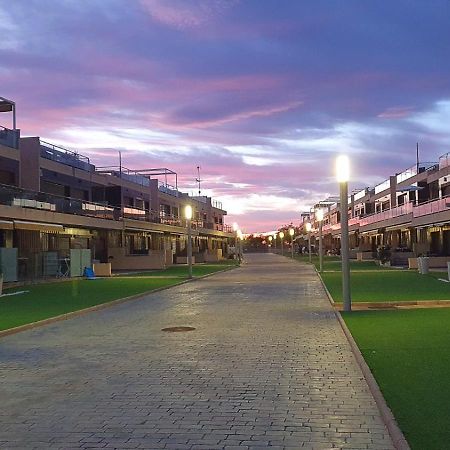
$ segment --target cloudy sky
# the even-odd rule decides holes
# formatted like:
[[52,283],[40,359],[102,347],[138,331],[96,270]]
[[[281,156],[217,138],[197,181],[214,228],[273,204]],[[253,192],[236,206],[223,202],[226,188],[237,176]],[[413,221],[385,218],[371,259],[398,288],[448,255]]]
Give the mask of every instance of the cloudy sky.
[[[414,164],[416,142],[420,143],[420,160],[433,161],[450,149],[450,2],[446,0],[400,0],[390,1],[354,0],[51,0],[0,0],[0,95],[18,102],[18,125],[25,136],[36,135],[87,154],[98,165],[118,164],[118,150],[122,152],[123,164],[130,168],[168,167],[179,173],[179,188],[188,192],[196,191],[196,166],[201,166],[202,192],[222,201],[229,214],[228,223],[237,221],[247,233],[267,231],[299,219],[299,214],[319,200],[338,191],[333,174],[334,156],[344,152],[352,156],[352,188],[368,187]],[[0,125],[8,126],[6,117],[0,117]]]

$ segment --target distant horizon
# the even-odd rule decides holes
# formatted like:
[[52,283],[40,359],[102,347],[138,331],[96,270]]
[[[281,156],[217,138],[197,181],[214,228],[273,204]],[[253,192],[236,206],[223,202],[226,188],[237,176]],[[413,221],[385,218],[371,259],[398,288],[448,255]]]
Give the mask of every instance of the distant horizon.
[[[238,223],[244,233],[261,234],[291,223],[298,226],[301,212],[308,211],[315,203],[339,192],[333,173],[335,156],[346,152],[353,163],[349,190],[372,186],[415,164],[416,142],[420,145],[420,161],[433,161],[450,150],[450,62],[448,56],[450,37],[450,2],[435,0],[432,5],[404,0],[375,2],[278,2],[274,0],[135,0],[93,0],[89,2],[42,0],[0,0],[1,96],[17,102],[17,125],[25,137],[33,135],[89,156],[95,165],[115,165],[121,152],[124,166],[131,168],[166,167],[178,173],[180,191],[196,193],[197,166],[201,166],[201,193],[221,202],[227,213],[226,224]],[[0,125],[9,126],[3,113]]]

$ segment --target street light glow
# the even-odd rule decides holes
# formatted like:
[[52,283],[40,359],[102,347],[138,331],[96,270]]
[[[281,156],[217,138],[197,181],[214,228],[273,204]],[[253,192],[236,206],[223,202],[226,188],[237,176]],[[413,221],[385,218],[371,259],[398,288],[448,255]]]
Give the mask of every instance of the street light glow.
[[269,242],[272,242],[272,238],[273,240],[272,236],[269,236],[268,238]]
[[336,162],[336,177],[338,182],[340,183],[344,182],[348,182],[350,177],[350,167],[349,158],[345,155],[341,155],[337,157]]
[[312,227],[311,223],[309,222],[307,222],[305,226],[306,227],[306,231],[309,233],[311,231]]
[[186,205],[184,209],[185,218],[188,220],[191,220],[192,218],[193,213],[192,206],[190,205]]
[[282,231],[278,233],[280,234],[279,235],[280,239],[283,239],[284,237],[284,232]]
[[295,232],[293,228],[290,228],[289,231],[290,236],[293,237]]
[[232,226],[234,232],[238,231],[239,228],[237,223],[235,221]]

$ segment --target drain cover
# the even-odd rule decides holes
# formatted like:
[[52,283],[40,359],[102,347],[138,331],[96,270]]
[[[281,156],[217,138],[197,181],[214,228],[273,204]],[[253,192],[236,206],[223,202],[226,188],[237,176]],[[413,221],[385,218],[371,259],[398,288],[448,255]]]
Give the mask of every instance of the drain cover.
[[197,328],[185,326],[176,326],[174,327],[170,327],[164,328],[160,331],[171,332],[183,332],[192,331],[196,329]]

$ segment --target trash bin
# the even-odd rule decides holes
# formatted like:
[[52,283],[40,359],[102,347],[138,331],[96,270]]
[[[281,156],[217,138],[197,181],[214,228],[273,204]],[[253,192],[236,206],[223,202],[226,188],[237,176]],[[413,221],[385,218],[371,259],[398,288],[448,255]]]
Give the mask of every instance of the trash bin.
[[418,273],[421,274],[422,274],[422,262],[423,258],[422,257],[418,257],[417,259]]
[[423,257],[422,260],[422,274],[428,274],[429,272],[429,257]]

